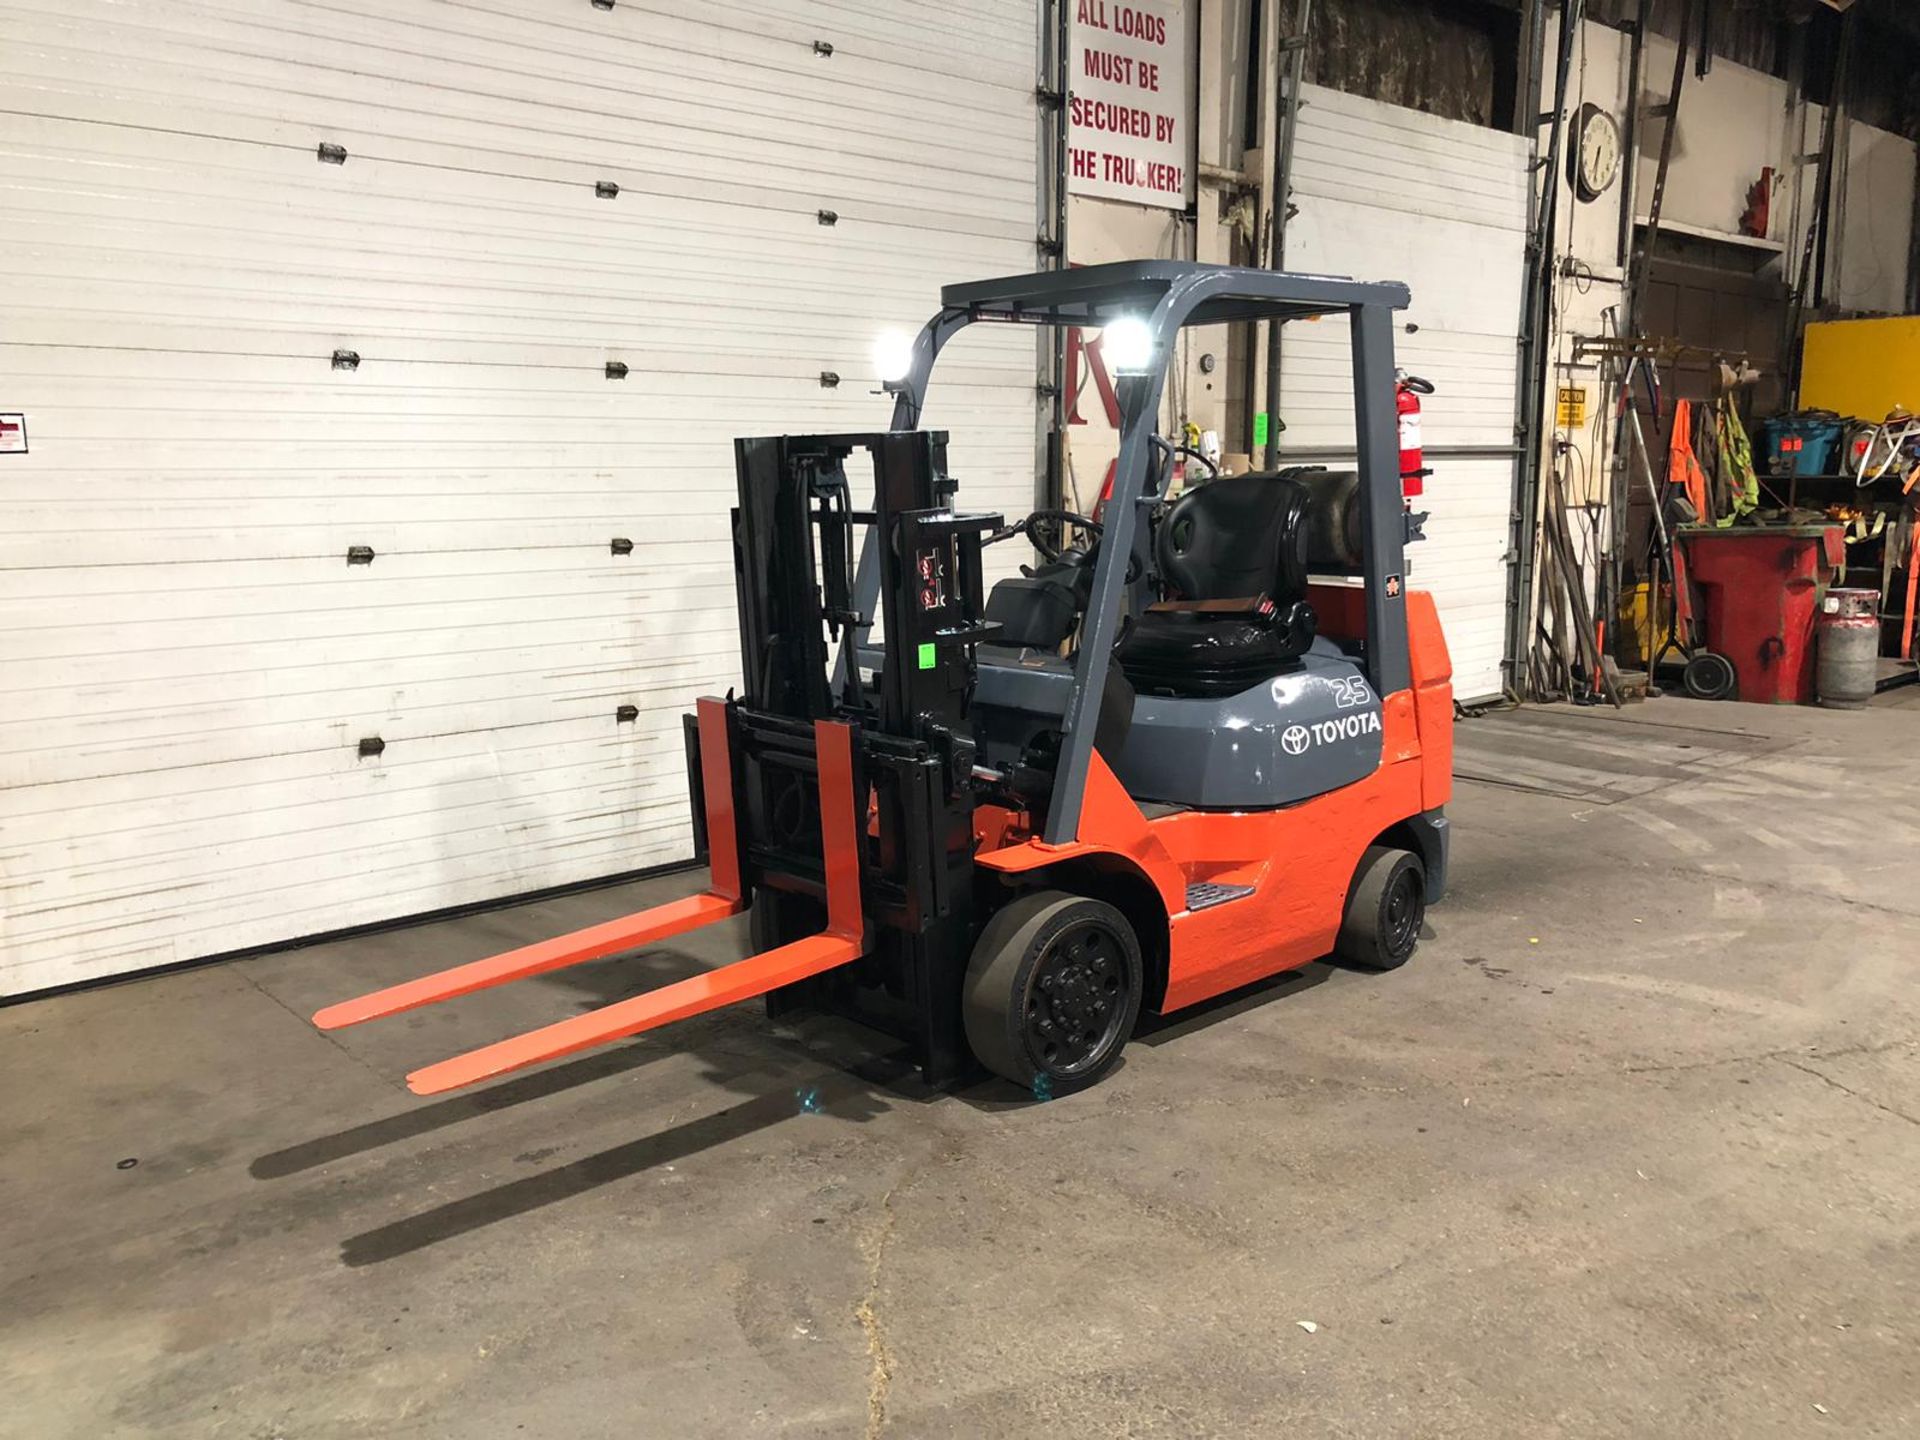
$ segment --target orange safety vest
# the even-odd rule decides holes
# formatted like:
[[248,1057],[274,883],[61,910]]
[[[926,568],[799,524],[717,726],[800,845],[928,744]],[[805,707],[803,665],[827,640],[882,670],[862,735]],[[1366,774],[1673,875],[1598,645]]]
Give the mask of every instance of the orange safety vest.
[[1671,431],[1668,482],[1680,484],[1694,508],[1697,523],[1712,524],[1712,518],[1709,502],[1708,480],[1692,449],[1691,440],[1691,402],[1680,398],[1676,402]]

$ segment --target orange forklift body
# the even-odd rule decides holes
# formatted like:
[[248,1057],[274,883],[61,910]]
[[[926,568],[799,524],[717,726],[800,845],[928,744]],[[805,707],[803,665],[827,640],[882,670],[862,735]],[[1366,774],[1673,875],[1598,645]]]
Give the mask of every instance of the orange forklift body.
[[[1451,795],[1453,704],[1450,661],[1432,598],[1421,591],[1407,596],[1413,686],[1383,700],[1384,747],[1380,768],[1360,782],[1288,808],[1247,812],[1183,811],[1149,820],[1102,760],[1092,773],[1079,841],[1057,846],[1027,836],[1003,816],[993,834],[1002,843],[978,855],[977,864],[1005,875],[1028,874],[1075,860],[1128,869],[1150,884],[1165,910],[1168,924],[1167,975],[1160,1013],[1174,1011],[1327,955],[1340,928],[1349,881],[1364,851],[1403,820],[1444,807]],[[1188,886],[1201,883],[1252,886],[1252,895],[1235,903],[1188,910]],[[1323,616],[1354,591],[1317,590]]]

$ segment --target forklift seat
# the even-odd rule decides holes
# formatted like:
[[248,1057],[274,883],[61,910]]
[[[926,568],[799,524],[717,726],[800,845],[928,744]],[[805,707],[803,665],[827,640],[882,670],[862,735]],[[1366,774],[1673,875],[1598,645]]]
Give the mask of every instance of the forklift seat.
[[1295,470],[1214,479],[1185,492],[1164,516],[1155,539],[1155,556],[1162,583],[1171,595],[1137,618],[1115,656],[1137,692],[1171,697],[1216,698],[1237,693],[1294,667],[1313,641],[1317,620],[1305,597],[1309,576],[1309,521],[1314,495]]
[[1186,491],[1166,513],[1155,539],[1155,555],[1163,582],[1172,593],[1189,601],[1213,601],[1267,596],[1283,604],[1303,597],[1308,583],[1307,517],[1312,496],[1296,468],[1275,473],[1241,475],[1209,481]]

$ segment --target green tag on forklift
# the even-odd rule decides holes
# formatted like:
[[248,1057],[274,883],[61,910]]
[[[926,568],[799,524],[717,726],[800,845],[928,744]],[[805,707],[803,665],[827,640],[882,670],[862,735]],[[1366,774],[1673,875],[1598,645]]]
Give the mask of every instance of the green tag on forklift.
[[1257,412],[1254,417],[1252,444],[1256,448],[1262,448],[1267,445],[1269,437],[1269,416],[1267,412]]
[[923,642],[918,646],[917,657],[919,670],[930,670],[936,667],[937,661],[935,644],[931,642]]

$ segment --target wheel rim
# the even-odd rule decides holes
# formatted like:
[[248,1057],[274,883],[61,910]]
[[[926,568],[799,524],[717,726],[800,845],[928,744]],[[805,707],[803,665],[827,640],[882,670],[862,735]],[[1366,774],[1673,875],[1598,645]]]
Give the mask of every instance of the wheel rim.
[[1388,953],[1397,958],[1410,952],[1417,938],[1421,915],[1421,902],[1417,887],[1417,877],[1410,868],[1396,877],[1385,898],[1383,914]]
[[1736,676],[1731,661],[1715,652],[1703,651],[1697,653],[1687,662],[1682,675],[1683,687],[1695,698],[1712,700],[1726,698],[1731,695],[1736,683]]
[[1110,1049],[1122,1023],[1129,997],[1129,975],[1120,938],[1102,924],[1084,923],[1067,928],[1051,941],[1034,967],[1028,991],[1023,1028],[1028,1052],[1042,1071],[1068,1076],[1094,1067]]

